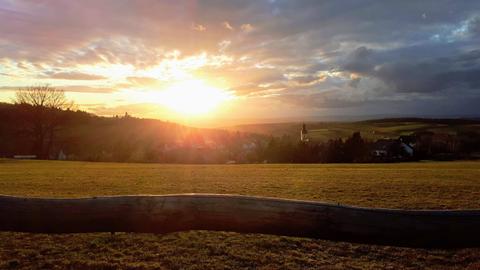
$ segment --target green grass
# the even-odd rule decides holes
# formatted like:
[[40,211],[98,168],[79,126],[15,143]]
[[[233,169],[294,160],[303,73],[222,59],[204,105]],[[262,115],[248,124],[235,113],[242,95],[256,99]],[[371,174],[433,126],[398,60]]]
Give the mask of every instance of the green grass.
[[402,135],[409,135],[416,132],[425,131],[431,131],[437,133],[442,133],[455,134],[460,131],[471,130],[478,130],[478,127],[472,127],[468,125],[453,125],[417,122],[380,122],[364,122],[342,123],[332,123],[326,124],[321,128],[315,128],[315,124],[309,132],[311,138],[320,141],[325,141],[336,138],[346,138],[352,135],[355,131],[361,132],[362,137],[371,140],[377,140],[383,138],[396,138]]
[[403,123],[391,123],[388,122],[375,125],[366,123],[340,123],[336,124],[336,128],[328,127],[317,129],[313,129],[309,131],[311,139],[325,141],[336,138],[347,138],[357,131],[362,133],[361,134],[365,139],[376,140],[383,138],[395,138],[401,135],[408,135],[418,131],[432,131],[442,133],[454,133],[455,130],[445,125],[437,125],[421,123],[401,122]]
[[[130,194],[213,193],[226,193],[315,200],[362,206],[416,209],[435,209],[480,208],[480,162],[433,162],[390,164],[254,165],[179,165],[33,161],[0,160],[0,193],[9,195],[55,197],[75,197]],[[383,268],[478,269],[480,265],[480,249],[438,250],[429,250],[366,245],[287,237],[219,232],[194,231],[162,235],[140,234],[79,234],[55,235],[16,233],[0,233],[0,268],[93,269],[155,269],[159,268],[176,269],[184,268],[199,269],[213,268],[220,269],[255,268],[264,269],[281,268],[374,269]]]

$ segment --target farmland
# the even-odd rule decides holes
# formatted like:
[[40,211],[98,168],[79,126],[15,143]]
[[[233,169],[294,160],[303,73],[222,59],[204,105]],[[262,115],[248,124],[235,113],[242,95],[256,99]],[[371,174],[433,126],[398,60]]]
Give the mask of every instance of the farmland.
[[[360,206],[414,209],[480,209],[480,162],[432,162],[389,164],[360,164],[244,165],[180,165],[38,161],[22,161],[0,160],[0,193],[9,195],[51,197],[75,197],[134,194],[211,193],[224,193],[313,200]],[[110,269],[125,268],[129,269],[186,268],[198,269],[213,268],[264,268],[355,268],[359,269],[380,268],[432,268],[478,269],[480,265],[480,249],[432,250],[367,245],[288,237],[218,232],[194,231],[162,235],[119,233],[113,235],[100,233],[92,234],[51,235],[19,233],[0,233],[0,267],[22,269],[39,268]]]
[[[326,141],[330,139],[342,138],[346,138],[350,136],[355,132],[361,132],[363,138],[374,140],[385,138],[395,138],[401,135],[409,135],[416,132],[430,131],[436,133],[456,134],[464,132],[477,132],[480,127],[480,123],[478,120],[456,119],[433,119],[411,118],[396,118],[392,119],[383,119],[353,122],[306,122],[310,138],[316,141]],[[251,132],[268,135],[273,134],[280,136],[286,135],[296,139],[298,138],[302,123],[299,122],[295,123],[283,123],[261,124],[241,125],[228,128],[231,130],[238,130],[246,132]]]

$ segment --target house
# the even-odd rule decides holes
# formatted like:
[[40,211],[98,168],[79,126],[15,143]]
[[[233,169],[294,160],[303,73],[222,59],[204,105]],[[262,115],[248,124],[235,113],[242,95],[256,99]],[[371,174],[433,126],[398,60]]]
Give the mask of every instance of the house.
[[384,161],[405,160],[413,157],[414,153],[414,147],[408,143],[404,142],[407,138],[400,138],[398,139],[381,139],[376,141],[373,145],[371,149],[371,154],[375,160],[380,161]]
[[256,149],[257,148],[257,144],[254,142],[248,142],[243,144],[242,145],[242,149],[247,152],[250,152]]
[[60,150],[58,154],[58,155],[57,159],[60,160],[67,160],[67,156],[66,155],[63,151],[64,150]]
[[407,154],[408,157],[413,157],[414,153],[414,146],[405,143],[400,141],[400,145],[402,148],[405,154]]
[[416,141],[416,136],[414,135],[403,135],[399,137],[399,141],[408,145],[412,147],[412,148],[415,147]]
[[396,140],[388,139],[380,139],[375,142],[372,147],[371,152],[374,157],[388,157],[392,155],[392,150],[394,146],[397,142]]

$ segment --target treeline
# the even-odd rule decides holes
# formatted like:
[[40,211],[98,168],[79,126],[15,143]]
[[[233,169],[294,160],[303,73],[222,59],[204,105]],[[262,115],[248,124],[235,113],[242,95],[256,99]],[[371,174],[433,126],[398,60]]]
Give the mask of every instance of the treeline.
[[299,142],[297,138],[286,136],[278,137],[211,129],[197,129],[158,120],[140,119],[126,115],[122,117],[101,117],[79,111],[46,108],[40,109],[28,104],[0,104],[0,157],[13,157],[17,155],[35,155],[41,159],[58,159],[96,161],[129,162],[190,163],[341,163],[364,162],[394,162],[427,159],[446,160],[473,158],[480,153],[480,134],[476,131],[459,132],[455,134],[437,134],[426,131],[396,138],[371,141],[364,139],[358,131],[345,139],[338,138],[323,142]]
[[456,134],[450,134],[436,133],[428,131],[423,131],[392,139],[382,139],[375,141],[363,139],[359,132],[355,132],[349,137],[345,139],[338,138],[329,140],[325,142],[292,142],[291,138],[287,136],[279,138],[271,138],[259,158],[270,162],[279,163],[361,163],[384,162],[396,162],[426,160],[445,160],[476,159],[480,158],[480,131],[463,131]]
[[[204,129],[188,127],[174,123],[150,119],[141,119],[126,115],[121,117],[100,117],[81,111],[55,109],[44,107],[37,107],[26,104],[14,104],[0,103],[0,157],[9,158],[20,155],[34,155],[40,159],[58,159],[96,161],[131,162],[199,163],[224,163],[231,160],[244,160],[246,156],[246,147],[250,150],[261,144],[267,138],[260,135],[212,129]],[[55,122],[54,128],[49,128],[52,126],[51,121]]]
[[11,157],[31,156],[41,159],[80,160],[93,161],[136,162],[187,163],[314,163],[393,162],[426,159],[454,159],[475,158],[480,151],[480,134],[478,129],[471,129],[451,134],[437,134],[425,131],[397,138],[372,141],[365,140],[358,131],[345,139],[338,138],[323,142],[299,142],[299,138],[294,138],[287,136],[278,137],[213,129],[198,129],[158,120],[134,118],[126,113],[123,117],[101,117],[74,109],[62,91],[48,86],[27,88],[17,91],[14,104],[0,103],[0,157]]
[[364,140],[358,132],[353,134],[350,138],[344,140],[340,138],[330,140],[326,142],[315,143],[293,142],[287,135],[280,138],[271,138],[263,151],[262,159],[269,162],[280,163],[341,163],[364,162],[369,161],[369,149],[370,143]]

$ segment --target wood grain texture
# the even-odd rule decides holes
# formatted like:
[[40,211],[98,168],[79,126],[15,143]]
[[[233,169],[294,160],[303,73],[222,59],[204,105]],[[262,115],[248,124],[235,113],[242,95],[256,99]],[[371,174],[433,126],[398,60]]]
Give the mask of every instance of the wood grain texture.
[[230,231],[244,233],[257,233],[326,239],[340,241],[401,246],[434,248],[480,247],[480,210],[403,210],[364,208],[336,205],[318,202],[232,195],[202,194],[182,194],[178,195],[151,196],[147,195],[135,196],[121,196],[66,199],[29,198],[7,196],[0,196],[0,231],[47,233],[127,232],[150,233],[166,233],[190,230]]

